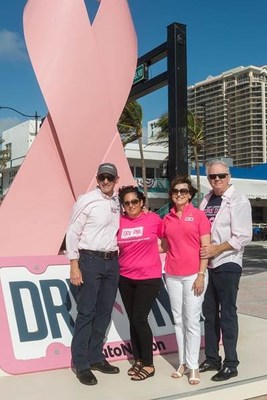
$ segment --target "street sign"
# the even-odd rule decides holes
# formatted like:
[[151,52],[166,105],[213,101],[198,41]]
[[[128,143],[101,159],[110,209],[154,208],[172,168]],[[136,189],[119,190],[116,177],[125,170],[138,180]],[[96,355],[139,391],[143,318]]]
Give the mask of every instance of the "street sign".
[[148,68],[146,63],[145,63],[138,65],[135,72],[134,81],[133,79],[133,84],[139,83],[143,81],[148,79]]

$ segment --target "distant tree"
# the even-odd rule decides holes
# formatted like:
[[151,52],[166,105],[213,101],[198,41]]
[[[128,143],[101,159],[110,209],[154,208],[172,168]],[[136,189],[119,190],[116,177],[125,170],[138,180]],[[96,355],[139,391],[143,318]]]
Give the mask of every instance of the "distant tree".
[[146,175],[146,169],[143,148],[142,140],[143,134],[142,124],[143,120],[143,114],[141,105],[135,100],[126,104],[118,122],[118,130],[120,134],[123,145],[124,146],[128,143],[132,142],[136,140],[138,141],[140,156],[142,175],[144,194],[146,198],[146,207],[149,208],[148,199],[148,195]]
[[[197,204],[199,208],[201,200],[200,170],[199,161],[199,153],[204,143],[204,135],[203,122],[201,118],[194,114],[188,109],[187,119],[188,139],[188,145],[192,148],[194,156],[196,172],[197,180],[197,187],[198,191],[197,196]],[[168,113],[164,113],[158,120],[157,125],[160,129],[160,130],[157,136],[158,140],[167,145],[168,141],[169,134],[168,125]]]

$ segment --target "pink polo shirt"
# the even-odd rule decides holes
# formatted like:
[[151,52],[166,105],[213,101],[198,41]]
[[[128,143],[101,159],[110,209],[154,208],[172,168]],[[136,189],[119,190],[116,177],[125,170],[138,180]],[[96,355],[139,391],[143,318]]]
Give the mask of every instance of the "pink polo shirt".
[[181,218],[177,217],[175,208],[171,209],[169,214],[164,217],[163,222],[163,235],[167,240],[169,249],[166,256],[165,265],[165,272],[171,275],[182,276],[193,275],[199,271],[200,261],[200,250],[201,244],[200,239],[201,237],[210,233],[210,223],[204,212],[196,208],[190,203],[184,207]]
[[136,218],[131,218],[125,215],[121,217],[120,224],[120,228],[118,234],[119,258],[120,272],[121,275],[131,279],[145,279],[160,278],[162,275],[162,268],[158,248],[158,238],[161,237],[162,221],[158,215],[154,213],[142,213]]

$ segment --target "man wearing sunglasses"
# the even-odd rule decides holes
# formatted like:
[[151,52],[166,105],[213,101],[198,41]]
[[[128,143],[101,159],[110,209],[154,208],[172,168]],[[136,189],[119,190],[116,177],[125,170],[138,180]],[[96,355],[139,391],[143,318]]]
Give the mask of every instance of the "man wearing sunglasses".
[[77,315],[71,348],[73,363],[76,369],[77,377],[83,385],[97,385],[97,379],[91,370],[96,370],[103,373],[112,374],[119,373],[119,368],[111,365],[106,361],[103,352],[103,344],[108,326],[110,322],[112,310],[117,291],[119,275],[117,237],[117,232],[119,227],[120,207],[118,198],[114,191],[115,186],[119,179],[116,166],[110,163],[104,163],[99,166],[96,178],[98,184],[97,188],[79,197],[74,206],[66,237],[67,256],[71,260],[70,281],[76,288]]
[[[201,248],[201,258],[209,258],[209,281],[203,304],[203,312],[205,319],[205,350],[206,358],[199,367],[199,372],[218,371],[211,379],[215,381],[222,381],[227,380],[238,375],[237,367],[239,363],[236,349],[238,336],[238,321],[236,309],[236,304],[239,282],[242,270],[242,260],[245,246],[252,240],[252,222],[250,201],[242,194],[237,192],[230,182],[230,173],[227,164],[218,160],[213,160],[206,164],[207,177],[212,189],[202,202],[200,208],[205,211],[212,225],[211,234],[211,244]],[[219,353],[219,344],[221,337],[224,348],[225,357],[223,363]]]

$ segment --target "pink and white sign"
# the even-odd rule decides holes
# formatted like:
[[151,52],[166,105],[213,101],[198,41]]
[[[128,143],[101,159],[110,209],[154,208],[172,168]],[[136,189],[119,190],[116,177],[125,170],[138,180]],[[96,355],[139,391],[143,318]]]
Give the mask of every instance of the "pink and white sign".
[[[75,294],[69,280],[69,263],[64,256],[44,256],[42,257],[26,257],[2,258],[0,272],[0,305],[1,321],[0,340],[1,344],[0,361],[0,369],[10,374],[15,374],[67,367],[71,367],[71,357],[70,348],[76,312]],[[128,320],[119,293],[114,306],[112,317],[112,322],[108,330],[106,344],[104,350],[107,359],[114,360],[132,358],[132,351],[129,336]],[[177,350],[176,342],[172,323],[168,296],[164,287],[152,310],[150,321],[154,335],[154,354],[172,352]]]

